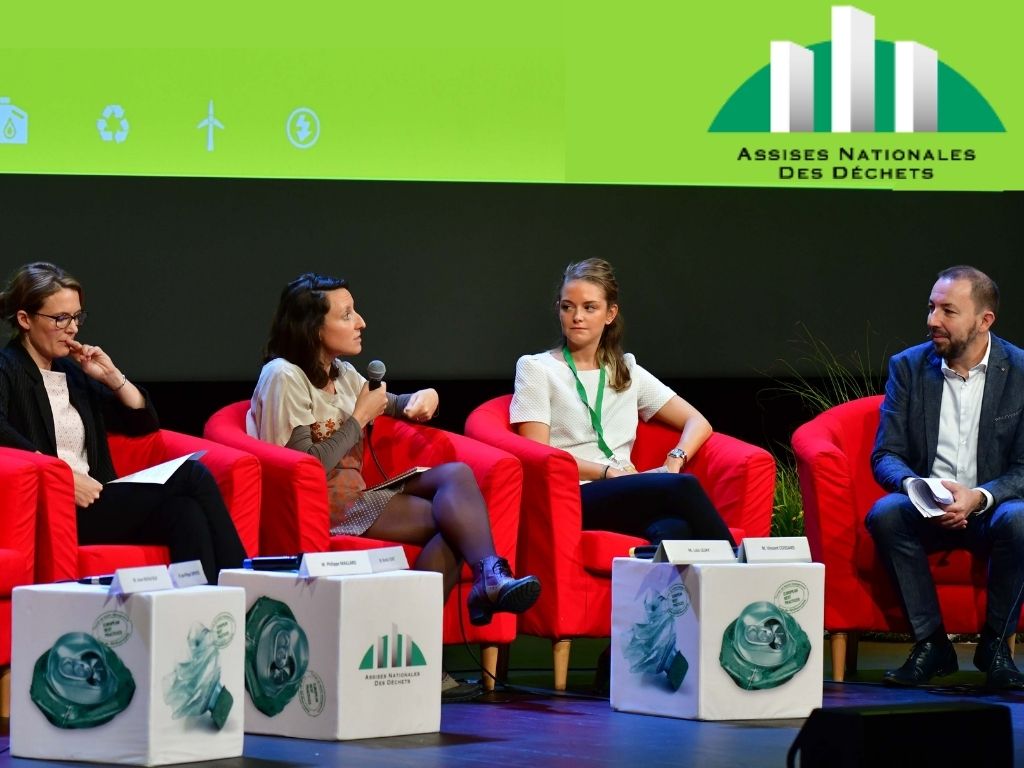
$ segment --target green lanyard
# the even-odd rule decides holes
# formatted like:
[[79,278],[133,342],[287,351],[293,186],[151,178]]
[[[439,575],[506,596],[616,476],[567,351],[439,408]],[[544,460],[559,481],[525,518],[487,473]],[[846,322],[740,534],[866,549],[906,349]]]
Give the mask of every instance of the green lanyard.
[[606,457],[610,459],[614,457],[614,453],[605,442],[601,417],[606,375],[603,365],[600,370],[596,402],[596,408],[591,408],[588,402],[585,388],[579,377],[574,362],[567,346],[562,349],[563,356],[575,379],[578,395],[590,414],[592,425],[596,434],[598,447]]

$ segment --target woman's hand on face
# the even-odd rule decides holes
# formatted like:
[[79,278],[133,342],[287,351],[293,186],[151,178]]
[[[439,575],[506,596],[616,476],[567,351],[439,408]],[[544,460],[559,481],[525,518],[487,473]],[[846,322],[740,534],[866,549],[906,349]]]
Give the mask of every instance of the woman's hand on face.
[[364,427],[372,420],[383,413],[387,405],[386,388],[386,383],[382,381],[378,389],[370,390],[368,381],[363,386],[357,398],[352,415]]
[[430,420],[436,412],[439,401],[439,394],[432,388],[422,390],[418,391],[411,396],[404,411],[405,417],[411,421],[422,422]]
[[84,508],[89,506],[98,499],[103,487],[98,481],[87,475],[73,472],[75,500],[76,506]]
[[112,389],[118,387],[122,382],[122,376],[107,353],[98,346],[86,345],[72,339],[67,342],[69,347],[71,356],[78,362],[84,373],[92,378],[105,384]]

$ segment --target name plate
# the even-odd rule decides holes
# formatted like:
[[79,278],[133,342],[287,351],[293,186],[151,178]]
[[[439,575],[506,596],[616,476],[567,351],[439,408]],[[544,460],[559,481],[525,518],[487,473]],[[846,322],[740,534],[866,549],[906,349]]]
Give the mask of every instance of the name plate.
[[299,570],[299,576],[307,578],[314,578],[330,576],[373,573],[368,551],[346,551],[344,552],[310,553],[303,555]]
[[108,593],[118,595],[126,595],[145,592],[166,590],[174,588],[167,566],[162,565],[119,569],[116,571]]
[[400,546],[394,546],[367,550],[366,552],[369,558],[371,568],[373,573],[377,573],[391,571],[408,569],[408,562],[405,553],[404,548]]
[[740,548],[740,560],[751,564],[774,563],[807,563],[812,562],[808,541],[806,537],[777,537],[773,538],[744,538]]
[[713,563],[733,563],[737,560],[728,540],[666,540],[661,542],[654,557],[654,562],[665,562],[675,564]]
[[175,588],[181,588],[209,584],[200,561],[195,560],[178,563],[172,563],[168,568],[170,577]]

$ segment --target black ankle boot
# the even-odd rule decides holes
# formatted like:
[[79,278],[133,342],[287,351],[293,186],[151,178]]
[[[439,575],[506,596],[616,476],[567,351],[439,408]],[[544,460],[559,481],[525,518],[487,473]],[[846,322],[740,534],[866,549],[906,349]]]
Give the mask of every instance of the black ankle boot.
[[506,559],[495,556],[490,556],[473,565],[474,583],[467,600],[468,611],[471,623],[476,626],[488,624],[491,620],[494,612],[507,612],[520,613],[531,607],[540,595],[540,581],[534,576],[526,576],[517,580],[513,575]]
[[986,673],[986,686],[993,690],[1024,689],[1024,675],[1017,668],[1013,661],[1006,639],[1001,638],[986,628],[982,634],[975,652],[973,662],[978,669]]

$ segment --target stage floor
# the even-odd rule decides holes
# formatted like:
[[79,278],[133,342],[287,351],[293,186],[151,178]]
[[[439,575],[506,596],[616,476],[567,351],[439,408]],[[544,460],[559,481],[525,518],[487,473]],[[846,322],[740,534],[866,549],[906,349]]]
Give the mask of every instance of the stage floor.
[[[192,765],[249,768],[275,768],[279,766],[357,766],[364,768],[407,766],[449,768],[545,768],[563,766],[586,767],[639,765],[645,767],[696,765],[706,768],[784,766],[790,746],[803,724],[803,720],[700,722],[613,712],[606,698],[586,694],[584,685],[564,696],[537,689],[496,692],[471,702],[443,705],[441,733],[344,742],[324,742],[247,735],[243,758]],[[1015,766],[1024,766],[1024,693],[997,695],[983,693],[979,687],[984,678],[970,664],[973,645],[957,645],[963,672],[942,680],[944,687],[913,690],[890,689],[876,682],[884,668],[901,663],[909,646],[898,643],[862,643],[860,659],[862,670],[857,682],[825,682],[824,707],[965,702],[1004,703],[1010,706],[1013,725]],[[0,766],[38,767],[75,764],[11,758],[6,737],[1,738]],[[511,679],[527,676],[517,672]]]

